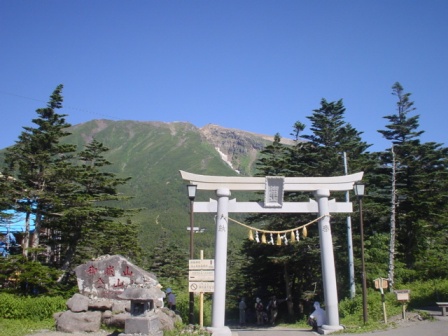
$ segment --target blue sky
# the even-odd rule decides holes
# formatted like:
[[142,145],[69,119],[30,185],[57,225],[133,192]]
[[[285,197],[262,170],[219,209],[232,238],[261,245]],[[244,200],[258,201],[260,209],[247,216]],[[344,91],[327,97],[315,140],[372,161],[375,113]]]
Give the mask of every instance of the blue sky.
[[45,0],[1,0],[0,5],[0,111],[2,118],[0,125],[0,149],[15,143],[23,126],[29,126],[37,108],[44,107],[50,95],[58,84],[64,84],[64,108],[61,112],[69,115],[67,121],[76,124],[94,119],[153,121],[186,121],[200,127],[210,123],[262,134],[289,136],[296,120],[309,125],[307,117],[320,106],[321,98],[331,101],[343,99],[346,110],[346,120],[364,134],[364,140],[372,145],[371,151],[386,149],[390,144],[376,131],[385,128],[387,121],[383,116],[395,113],[396,99],[391,94],[391,86],[398,81],[411,96],[420,117],[420,129],[425,131],[422,140],[447,144],[448,112],[446,108],[448,97],[448,0],[354,0],[350,1],[310,0],[215,0],[154,1],[150,0],[89,0],[67,1]]

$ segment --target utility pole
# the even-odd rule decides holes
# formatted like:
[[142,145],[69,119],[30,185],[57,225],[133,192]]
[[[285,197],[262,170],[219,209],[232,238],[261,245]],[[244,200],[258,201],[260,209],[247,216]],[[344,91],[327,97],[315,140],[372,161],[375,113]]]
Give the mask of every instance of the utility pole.
[[[346,217],[347,225],[347,234],[348,250],[349,272],[349,281],[350,297],[352,300],[355,296],[355,280],[354,259],[353,250],[352,237],[352,233],[351,216],[350,215]],[[343,152],[344,171],[345,175],[348,175],[348,169],[346,152]],[[350,198],[349,191],[346,191],[346,202],[350,202]]]

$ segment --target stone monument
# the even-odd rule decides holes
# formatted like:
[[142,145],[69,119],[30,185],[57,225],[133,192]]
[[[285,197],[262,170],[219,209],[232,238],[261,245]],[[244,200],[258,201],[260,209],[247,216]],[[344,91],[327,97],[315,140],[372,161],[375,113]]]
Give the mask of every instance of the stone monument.
[[167,308],[163,308],[163,301],[165,295],[155,275],[140,268],[119,255],[106,255],[92,260],[75,268],[79,292],[67,301],[67,311],[54,314],[57,330],[70,333],[79,332],[95,332],[100,330],[102,324],[113,327],[124,328],[126,334],[135,334],[155,336],[163,335],[162,330],[173,330],[175,322],[181,320],[179,316],[175,315]]

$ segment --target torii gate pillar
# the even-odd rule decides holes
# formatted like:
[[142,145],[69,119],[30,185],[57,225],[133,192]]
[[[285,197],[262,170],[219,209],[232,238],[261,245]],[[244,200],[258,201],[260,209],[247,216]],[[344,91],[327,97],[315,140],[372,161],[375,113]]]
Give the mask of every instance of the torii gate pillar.
[[327,317],[327,324],[322,327],[323,330],[334,331],[340,330],[343,328],[339,325],[338,302],[334,256],[332,238],[329,211],[328,198],[331,192],[327,189],[319,189],[315,191],[315,195],[318,205],[319,216],[322,217],[319,221],[318,227],[319,229],[319,238],[321,250],[321,262],[326,311]]
[[227,252],[228,230],[228,210],[229,198],[231,194],[229,189],[221,188],[216,191],[218,205],[217,210],[216,224],[215,249],[215,291],[213,295],[212,316],[212,327],[210,328],[213,332],[213,336],[217,335],[222,336],[231,336],[231,330],[225,325],[225,304],[227,268]]

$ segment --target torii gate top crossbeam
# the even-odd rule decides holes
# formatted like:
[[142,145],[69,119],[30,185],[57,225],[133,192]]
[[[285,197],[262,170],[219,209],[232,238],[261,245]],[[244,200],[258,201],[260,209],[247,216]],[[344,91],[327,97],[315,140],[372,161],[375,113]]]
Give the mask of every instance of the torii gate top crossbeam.
[[[202,175],[194,174],[180,170],[181,178],[189,181],[193,184],[197,185],[197,190],[216,190],[222,188],[227,188],[230,190],[257,191],[264,191],[266,187],[266,177],[240,177],[218,176]],[[327,189],[330,191],[345,191],[352,190],[354,182],[362,180],[363,172],[354,173],[356,174],[331,177],[284,177],[284,191],[315,191],[319,189]]]

